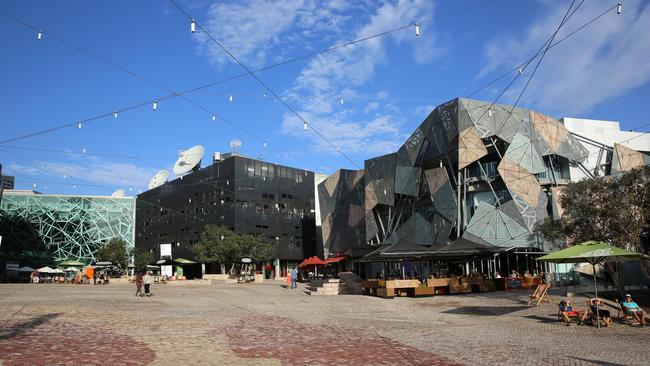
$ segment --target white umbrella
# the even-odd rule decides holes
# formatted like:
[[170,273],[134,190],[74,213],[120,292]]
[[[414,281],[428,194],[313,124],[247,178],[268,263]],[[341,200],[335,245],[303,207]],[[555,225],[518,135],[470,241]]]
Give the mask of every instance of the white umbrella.
[[60,274],[64,273],[64,270],[63,270],[59,268],[55,269],[51,272],[56,274]]
[[28,266],[24,266],[19,268],[19,272],[33,272],[35,269]]
[[37,272],[44,273],[55,273],[53,269],[47,266],[37,269]]
[[77,268],[73,267],[69,267],[64,270],[67,272],[75,272],[79,269]]

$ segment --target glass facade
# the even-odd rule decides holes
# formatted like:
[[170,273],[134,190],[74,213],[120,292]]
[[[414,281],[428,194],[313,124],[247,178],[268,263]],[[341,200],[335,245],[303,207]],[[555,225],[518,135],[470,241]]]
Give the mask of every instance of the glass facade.
[[130,249],[134,246],[134,230],[135,198],[129,197],[76,196],[52,195],[5,191],[0,204],[0,218],[3,228],[3,245],[8,241],[32,238],[43,243],[50,256],[57,262],[66,260],[95,261],[95,252],[112,238],[122,238]]

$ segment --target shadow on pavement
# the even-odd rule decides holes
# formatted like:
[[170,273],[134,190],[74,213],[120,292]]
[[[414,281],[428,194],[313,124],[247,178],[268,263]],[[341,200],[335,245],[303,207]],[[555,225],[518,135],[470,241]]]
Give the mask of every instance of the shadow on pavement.
[[556,316],[550,316],[552,315],[547,316],[531,315],[522,316],[525,318],[536,320],[541,323],[559,323]]
[[523,310],[528,308],[528,306],[466,306],[453,309],[442,312],[445,313],[452,314],[475,315],[497,316],[504,315]]
[[35,328],[44,324],[54,319],[60,315],[60,313],[52,313],[48,314],[42,315],[25,322],[1,328],[0,331],[0,341],[8,339],[27,333]]
[[570,357],[576,360],[578,360],[590,363],[590,364],[606,366],[624,366],[625,364],[609,362],[605,361],[596,360],[584,358],[576,357]]

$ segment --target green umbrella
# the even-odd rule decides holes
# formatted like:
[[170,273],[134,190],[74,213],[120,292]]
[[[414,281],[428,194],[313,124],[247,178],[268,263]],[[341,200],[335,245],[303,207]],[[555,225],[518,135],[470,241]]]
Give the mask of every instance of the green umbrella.
[[174,261],[182,265],[185,264],[194,264],[198,263],[184,258],[178,258]]
[[[640,260],[648,257],[640,253],[636,253],[625,250],[600,241],[588,241],[541,257],[536,260],[541,261],[559,263],[591,263],[593,270],[594,286],[596,299],[598,297],[597,288],[597,282],[595,265],[602,262],[609,261]],[[597,325],[600,327],[598,305],[596,304]]]
[[60,265],[58,266],[66,266],[70,267],[71,266],[73,267],[78,266],[82,267],[85,266],[85,263],[79,261],[71,260],[67,260],[58,264]]

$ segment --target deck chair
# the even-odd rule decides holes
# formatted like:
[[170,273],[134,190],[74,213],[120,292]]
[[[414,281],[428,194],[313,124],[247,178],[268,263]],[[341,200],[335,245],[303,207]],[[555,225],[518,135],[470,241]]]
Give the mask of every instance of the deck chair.
[[[617,317],[620,322],[621,320],[629,325],[632,325],[636,323],[636,319],[632,316],[627,314],[621,302],[620,303],[618,299],[615,300],[617,307]],[[647,314],[643,313],[645,314],[643,315],[647,317]]]
[[604,327],[611,326],[613,322],[610,316],[605,318],[602,316],[610,312],[605,308],[605,304],[603,301],[603,306],[598,310],[603,312],[599,319],[592,306],[591,300],[586,300],[587,308],[587,313],[585,317],[585,321],[588,321],[592,324],[597,324],[596,321],[599,320]]
[[[564,322],[565,320],[563,316],[564,309],[565,309],[567,305],[567,301],[562,300],[557,303],[558,305],[557,319],[560,321]],[[574,318],[578,320],[578,324],[581,324],[583,320],[580,315],[583,312],[581,312],[577,309],[574,308],[575,313],[573,314],[568,314],[569,321],[568,326]]]
[[549,288],[548,284],[540,283],[535,290],[535,291],[529,298],[528,305],[532,304],[531,303],[531,302],[536,301],[535,305],[539,305],[542,301],[550,302],[551,301],[547,293]]

